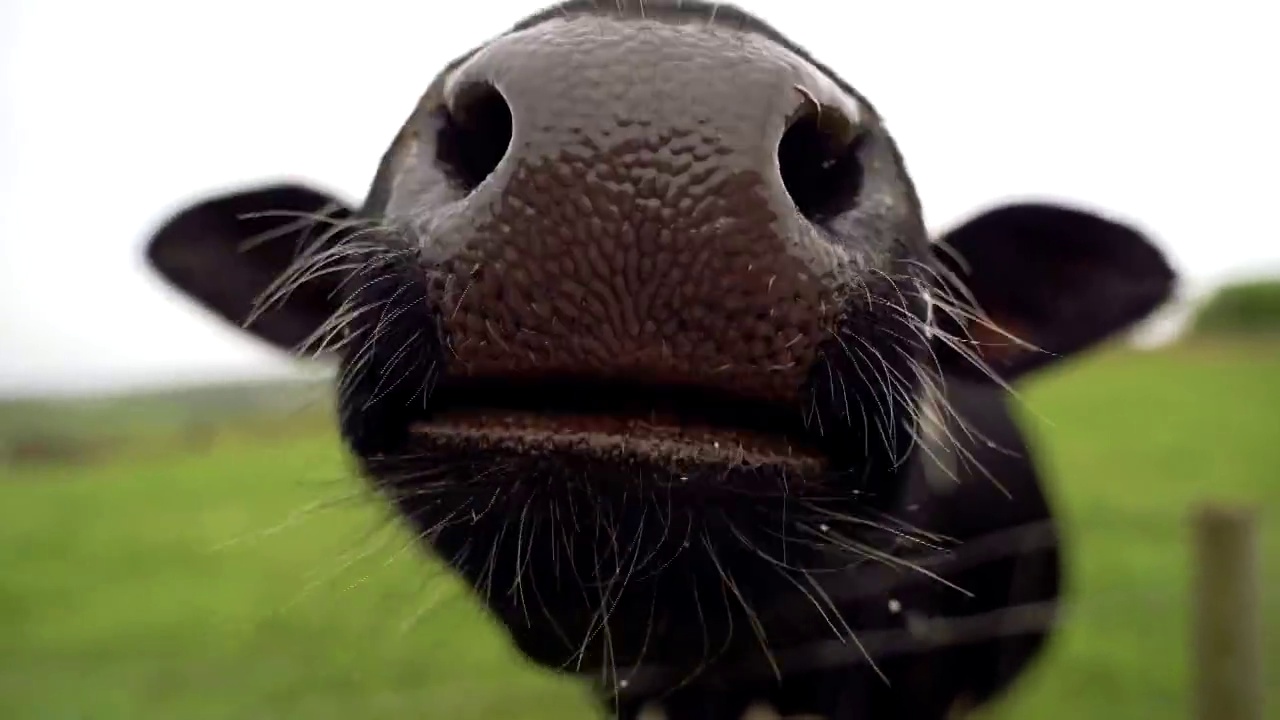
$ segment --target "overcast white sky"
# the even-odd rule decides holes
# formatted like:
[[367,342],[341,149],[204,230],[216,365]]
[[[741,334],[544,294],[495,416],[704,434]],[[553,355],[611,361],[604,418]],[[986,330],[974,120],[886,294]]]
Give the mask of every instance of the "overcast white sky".
[[[145,233],[180,201],[235,183],[284,175],[305,177],[359,199],[381,153],[433,74],[448,60],[544,4],[536,0],[449,4],[438,0],[380,0],[328,4],[305,0],[0,0],[0,393],[104,388],[190,378],[252,375],[281,369],[281,359],[177,299],[145,271],[140,254]],[[1057,3],[1010,0],[743,0],[742,5],[766,18],[840,72],[879,106],[903,148],[934,227],[942,227],[981,207],[1015,194],[1060,198],[1127,216],[1151,230],[1193,282],[1209,282],[1228,274],[1280,267],[1280,242],[1274,215],[1280,163],[1280,118],[1274,73],[1280,62],[1270,3],[1255,1],[1157,3],[1153,0],[1075,0]]]

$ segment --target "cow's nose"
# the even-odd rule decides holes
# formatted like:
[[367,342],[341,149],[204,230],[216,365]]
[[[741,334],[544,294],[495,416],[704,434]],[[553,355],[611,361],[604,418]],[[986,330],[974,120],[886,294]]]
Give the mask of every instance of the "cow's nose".
[[842,281],[857,252],[828,238],[821,221],[854,206],[862,177],[857,155],[858,103],[803,59],[760,36],[705,23],[681,24],[654,19],[597,17],[549,21],[493,42],[456,67],[444,81],[435,121],[435,162],[467,194],[420,223],[425,256],[435,269],[430,286],[451,350],[447,374],[476,378],[531,379],[555,377],[699,387],[770,400],[794,401],[840,311]]

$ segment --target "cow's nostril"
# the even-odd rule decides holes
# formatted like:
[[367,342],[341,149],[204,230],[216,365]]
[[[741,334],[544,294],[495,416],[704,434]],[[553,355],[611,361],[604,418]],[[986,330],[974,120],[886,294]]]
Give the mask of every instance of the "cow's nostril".
[[512,138],[512,114],[505,99],[495,86],[486,82],[475,82],[460,88],[450,106],[442,106],[438,111],[441,121],[437,146],[437,158],[446,171],[468,191],[473,190],[495,170],[505,154]]
[[803,216],[812,221],[821,221],[853,208],[857,201],[863,180],[863,169],[859,154],[862,136],[856,124],[837,108],[808,101],[792,118],[779,143],[778,160],[782,181],[794,205]]

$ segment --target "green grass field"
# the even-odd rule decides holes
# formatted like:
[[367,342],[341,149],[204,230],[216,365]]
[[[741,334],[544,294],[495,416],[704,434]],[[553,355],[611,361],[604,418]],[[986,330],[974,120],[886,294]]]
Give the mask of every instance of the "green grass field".
[[[360,490],[330,433],[226,433],[202,451],[142,447],[96,465],[0,468],[0,718],[7,720],[120,720],[498,718],[539,719],[591,718],[591,704],[575,685],[523,665],[488,619],[408,545],[408,538]],[[1280,510],[1280,344],[1219,343],[1148,354],[1110,351],[1027,386],[1026,400],[1055,496],[1071,531],[1071,603],[1065,629],[1047,656],[993,715],[1011,718],[1189,718],[1188,586],[1190,575],[1186,520],[1189,504],[1201,498],[1241,498]],[[1280,688],[1280,598],[1270,589],[1266,598],[1269,687]],[[1280,579],[1280,519],[1271,514],[1263,542],[1268,579]]]

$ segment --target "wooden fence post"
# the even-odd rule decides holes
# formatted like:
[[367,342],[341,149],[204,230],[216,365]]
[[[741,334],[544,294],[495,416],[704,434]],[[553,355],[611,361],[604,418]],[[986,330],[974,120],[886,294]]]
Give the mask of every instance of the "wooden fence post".
[[1195,676],[1193,685],[1196,720],[1263,720],[1262,631],[1261,623],[1259,543],[1255,511],[1249,508],[1208,504],[1195,509],[1194,520],[1194,620],[1192,652]]

